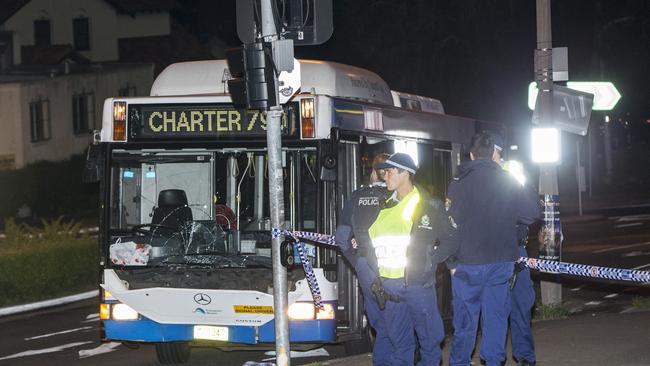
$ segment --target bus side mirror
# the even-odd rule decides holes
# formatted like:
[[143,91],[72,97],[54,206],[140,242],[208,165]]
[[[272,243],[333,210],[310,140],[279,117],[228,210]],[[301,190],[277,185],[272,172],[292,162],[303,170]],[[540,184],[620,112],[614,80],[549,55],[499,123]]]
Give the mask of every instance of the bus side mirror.
[[286,239],[282,242],[280,247],[280,251],[281,255],[280,259],[282,266],[287,267],[295,265],[294,250],[294,241]]
[[103,169],[103,160],[102,145],[94,145],[90,144],[88,148],[86,158],[82,175],[82,181],[85,183],[95,183],[100,181],[101,176]]
[[320,179],[323,181],[336,181],[336,170],[337,162],[335,157],[331,155],[326,155],[322,157],[321,166]]

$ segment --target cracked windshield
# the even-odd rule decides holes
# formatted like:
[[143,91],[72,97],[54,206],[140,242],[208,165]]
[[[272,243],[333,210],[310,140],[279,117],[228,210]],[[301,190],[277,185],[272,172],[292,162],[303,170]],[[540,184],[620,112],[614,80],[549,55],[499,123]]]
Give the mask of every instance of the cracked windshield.
[[[268,158],[264,151],[239,150],[234,152],[216,151],[189,155],[185,153],[126,151],[113,151],[113,164],[111,168],[110,207],[110,236],[107,242],[110,260],[114,266],[149,266],[184,265],[218,267],[271,267],[271,242],[268,194]],[[285,226],[302,230],[314,230],[316,183],[314,168],[316,161],[316,152],[286,150],[283,154],[283,170],[285,206]]]

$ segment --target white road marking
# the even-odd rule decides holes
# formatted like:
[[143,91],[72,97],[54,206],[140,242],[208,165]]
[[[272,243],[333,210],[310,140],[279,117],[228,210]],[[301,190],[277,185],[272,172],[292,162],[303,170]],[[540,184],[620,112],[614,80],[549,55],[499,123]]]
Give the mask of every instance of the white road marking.
[[617,293],[611,293],[613,294],[609,294],[603,297],[607,299],[612,298],[619,296],[619,294]]
[[628,252],[621,255],[621,257],[633,257],[649,255],[650,253],[650,252],[638,251],[631,251],[633,252]]
[[641,246],[649,245],[650,243],[650,242],[642,242],[644,243],[639,243],[624,245],[613,247],[602,249],[596,250],[591,253],[597,254],[595,253],[603,253],[613,251]]
[[83,323],[88,323],[100,321],[99,314],[100,313],[94,313],[86,316],[86,320],[80,322]]
[[624,216],[610,217],[610,219],[616,219],[617,222],[633,221],[637,221],[650,220],[650,214],[645,214],[643,215],[632,215]]
[[[323,348],[316,349],[307,351],[290,351],[290,358],[311,357],[326,357],[330,355],[328,351]],[[273,356],[276,354],[275,351],[266,351],[265,355]],[[264,359],[261,361],[266,361],[275,360],[275,356],[271,358]]]
[[111,352],[116,350],[114,349],[122,343],[119,342],[111,342],[107,343],[104,343],[97,347],[93,349],[81,350],[79,352],[79,358],[81,359],[101,354]]
[[633,222],[633,223],[617,225],[616,224],[615,228],[623,228],[627,227],[640,226],[644,224],[641,222]]
[[30,340],[48,337],[56,335],[70,333],[83,330],[92,329],[92,327],[90,326],[84,326],[86,327],[75,328],[52,333],[40,335],[37,336],[24,338],[24,340]]
[[584,304],[587,306],[596,306],[601,304],[601,302],[599,301],[591,301]]
[[620,314],[623,314],[633,312],[636,308],[633,306],[631,306],[624,309],[625,310],[620,311]]
[[7,356],[1,357],[0,360],[2,360],[22,357],[56,352],[61,351],[67,348],[71,348],[90,343],[93,343],[90,341],[85,341],[83,342],[78,342],[70,343],[59,346],[42,349],[30,350],[22,352]]
[[55,299],[47,300],[29,304],[19,305],[3,308],[0,309],[0,317],[34,310],[53,306],[66,304],[82,300],[93,298],[98,296],[99,292],[95,290],[87,292]]
[[638,270],[643,268],[650,267],[650,264],[646,264],[642,265],[632,268],[634,270]]
[[571,291],[575,292],[580,291],[583,287],[584,289],[585,285],[581,285],[575,288],[572,288]]

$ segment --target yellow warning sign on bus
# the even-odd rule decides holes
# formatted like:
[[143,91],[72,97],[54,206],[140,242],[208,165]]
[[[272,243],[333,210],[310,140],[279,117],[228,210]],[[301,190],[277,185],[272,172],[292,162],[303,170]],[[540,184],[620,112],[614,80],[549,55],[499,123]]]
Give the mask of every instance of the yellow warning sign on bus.
[[273,307],[271,306],[263,306],[241,305],[235,305],[233,306],[235,314],[236,313],[259,314],[273,314]]

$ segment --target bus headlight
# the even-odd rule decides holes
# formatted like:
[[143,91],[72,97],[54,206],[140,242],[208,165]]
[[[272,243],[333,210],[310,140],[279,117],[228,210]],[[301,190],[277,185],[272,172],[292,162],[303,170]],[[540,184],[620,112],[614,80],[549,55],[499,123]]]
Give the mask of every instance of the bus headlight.
[[327,320],[334,319],[335,315],[334,308],[332,304],[326,303],[323,304],[323,309],[317,309],[313,303],[307,302],[297,302],[289,306],[288,314],[291,319],[298,320],[311,320],[315,319],[320,320]]
[[312,303],[302,302],[297,302],[289,306],[288,312],[288,316],[292,319],[297,320],[313,320],[315,315],[315,308]]
[[326,303],[324,304],[323,305],[323,309],[318,309],[316,314],[316,318],[319,320],[327,320],[334,319],[335,315],[334,308],[332,304]]
[[139,318],[139,314],[133,309],[127,305],[122,303],[118,304],[112,305],[112,320],[136,320]]

